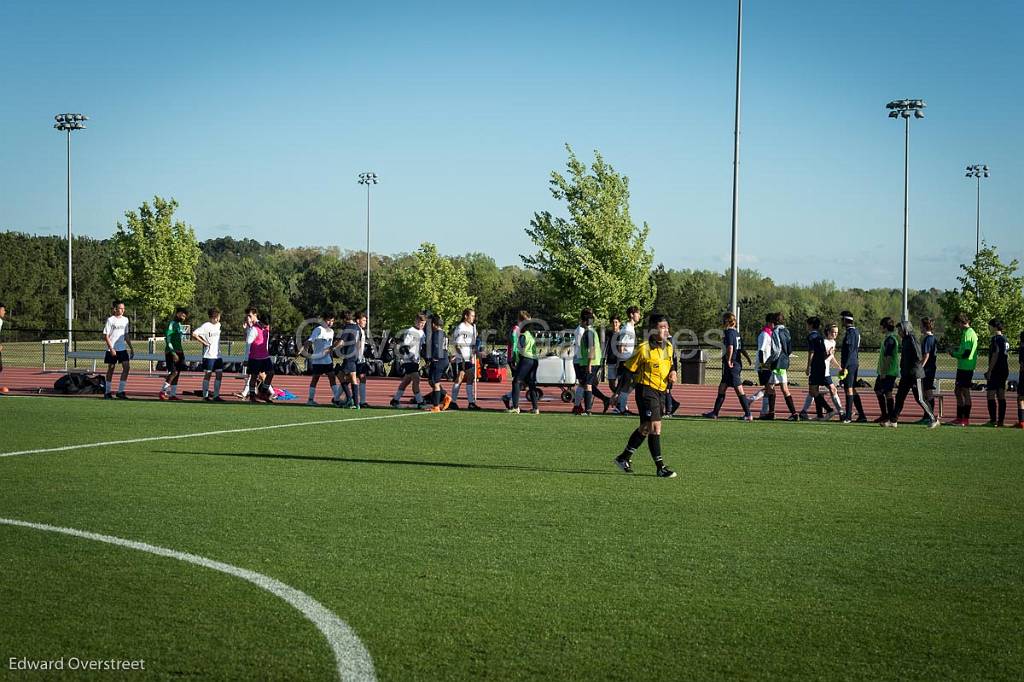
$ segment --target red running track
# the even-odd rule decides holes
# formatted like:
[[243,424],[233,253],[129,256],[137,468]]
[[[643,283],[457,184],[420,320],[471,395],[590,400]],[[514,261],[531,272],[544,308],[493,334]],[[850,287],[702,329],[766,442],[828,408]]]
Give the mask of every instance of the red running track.
[[[27,368],[7,368],[0,375],[0,385],[6,385],[12,395],[57,395],[82,399],[99,399],[99,395],[69,396],[53,392],[53,384],[64,372],[43,371]],[[676,415],[697,416],[713,408],[717,387],[702,385],[675,385],[673,396],[682,404]],[[157,399],[163,382],[162,375],[139,370],[128,378],[127,392],[131,399]],[[367,383],[367,402],[374,407],[387,407],[398,384],[399,379],[371,377]],[[500,383],[477,383],[477,402],[483,409],[502,410],[501,396],[510,389],[510,382]],[[309,376],[276,376],[274,382],[275,388],[288,390],[297,397],[291,404],[304,404],[308,396]],[[570,412],[573,404],[561,402],[558,387],[547,387],[540,405],[542,412]],[[179,383],[179,395],[186,401],[200,401],[190,392],[201,390],[202,374],[185,372]],[[234,395],[242,390],[243,380],[236,375],[224,375],[221,395],[228,401],[241,402]],[[880,412],[875,398],[870,389],[861,389],[862,401],[870,419],[877,417]],[[730,391],[721,412],[722,416],[740,417],[742,411],[734,394]],[[902,417],[904,421],[917,421],[923,414],[915,402],[909,397]],[[331,395],[327,379],[321,379],[316,396],[320,404],[329,404]],[[975,401],[975,421],[982,422],[987,419],[983,398]],[[802,406],[806,390],[795,387],[792,391],[798,409]],[[780,395],[776,405],[777,416],[787,417],[786,406]],[[953,396],[946,395],[945,414],[952,418]],[[458,403],[464,408],[466,402],[464,387]],[[747,395],[751,395],[757,387],[746,387]],[[402,406],[412,393],[407,388]],[[754,406],[755,416],[760,407],[759,403]],[[422,390],[427,390],[427,383],[422,381]],[[521,406],[530,404],[523,398]],[[635,410],[632,399],[629,408]],[[444,386],[450,391],[450,383]]]

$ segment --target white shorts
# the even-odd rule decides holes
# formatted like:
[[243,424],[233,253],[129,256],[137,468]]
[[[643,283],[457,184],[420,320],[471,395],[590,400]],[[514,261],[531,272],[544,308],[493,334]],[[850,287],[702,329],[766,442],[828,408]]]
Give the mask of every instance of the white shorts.
[[769,385],[788,385],[788,377],[786,369],[774,369],[769,381]]

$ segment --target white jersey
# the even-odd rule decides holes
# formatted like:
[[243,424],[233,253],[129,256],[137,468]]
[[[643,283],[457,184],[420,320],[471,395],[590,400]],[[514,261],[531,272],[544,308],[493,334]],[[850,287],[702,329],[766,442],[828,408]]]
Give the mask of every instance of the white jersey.
[[832,359],[834,356],[836,345],[836,341],[831,339],[824,339],[825,352],[825,376],[830,378],[832,371]]
[[212,323],[208,321],[195,330],[193,335],[202,339],[209,345],[204,348],[203,355],[203,359],[218,359],[220,356],[220,349],[221,323]]
[[573,333],[573,341],[572,346],[573,356],[575,364],[580,364],[581,356],[581,348],[583,335],[585,334],[586,330],[583,326],[578,326]]
[[406,352],[400,354],[403,363],[418,363],[420,360],[420,348],[425,335],[424,331],[411,326],[403,334],[400,341],[400,347],[406,347]]
[[633,355],[636,345],[636,336],[635,327],[632,322],[627,321],[623,326],[619,333],[618,345],[622,347],[622,360],[629,359]]
[[357,362],[362,362],[365,360],[366,332],[364,328],[360,327],[358,336],[356,342],[356,351],[355,358]]
[[123,351],[127,350],[125,341],[129,323],[127,316],[111,316],[107,318],[104,328],[103,334],[106,338],[115,352]]
[[308,339],[312,346],[312,353],[310,359],[311,364],[324,365],[333,363],[333,359],[329,351],[334,341],[334,330],[319,323],[310,335]]
[[454,340],[457,351],[464,361],[468,363],[472,361],[475,352],[477,341],[477,331],[476,326],[462,321],[456,328],[454,336]]

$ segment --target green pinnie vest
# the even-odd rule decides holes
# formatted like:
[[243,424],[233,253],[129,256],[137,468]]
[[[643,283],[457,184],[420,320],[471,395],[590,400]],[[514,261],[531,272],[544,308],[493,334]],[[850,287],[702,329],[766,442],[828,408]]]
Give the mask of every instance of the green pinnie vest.
[[[900,343],[896,332],[894,331],[887,334],[882,347],[879,352],[878,367],[878,376],[889,376],[896,377],[900,375]],[[886,357],[884,353],[884,347],[886,342],[891,339],[894,345],[894,351],[892,357]]]

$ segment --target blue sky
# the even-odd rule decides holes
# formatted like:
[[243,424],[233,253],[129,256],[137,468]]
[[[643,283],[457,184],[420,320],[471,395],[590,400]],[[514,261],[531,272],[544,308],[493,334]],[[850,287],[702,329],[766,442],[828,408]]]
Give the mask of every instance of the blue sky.
[[[178,198],[181,216],[204,238],[227,235],[296,244],[364,248],[365,197],[356,174],[371,169],[382,177],[373,194],[374,251],[409,251],[427,239],[449,254],[481,250],[507,265],[533,249],[523,230],[535,210],[560,210],[548,192],[548,173],[565,165],[564,142],[586,157],[595,148],[631,180],[633,217],[650,224],[656,263],[721,270],[728,266],[735,38],[735,2],[676,2],[366,3],[35,2],[7,0],[0,8],[0,228],[55,235],[64,232],[64,139],[50,127],[55,112],[85,112],[93,121],[74,140],[75,232],[108,236],[124,212],[156,194]],[[983,234],[1008,257],[1024,257],[1019,188],[1024,187],[1022,3],[1009,0],[974,3],[943,1],[747,2],[745,16],[740,261],[782,282],[831,279],[846,287],[900,285],[902,206],[902,125],[885,117],[885,102],[906,97],[927,99],[927,118],[911,125],[911,287],[951,287],[960,263],[973,255],[975,194],[962,166],[986,161],[994,174],[983,186]]]

